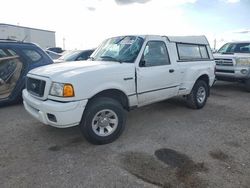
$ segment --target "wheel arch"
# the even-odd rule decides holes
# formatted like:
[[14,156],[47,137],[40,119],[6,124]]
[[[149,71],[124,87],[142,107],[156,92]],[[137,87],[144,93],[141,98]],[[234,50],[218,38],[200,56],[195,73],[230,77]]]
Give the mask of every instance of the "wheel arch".
[[114,99],[118,101],[123,107],[125,109],[129,111],[129,101],[128,96],[121,90],[117,89],[113,88],[115,89],[108,89],[100,91],[91,97],[88,102],[87,105],[93,101],[95,99],[101,97],[106,97]]
[[208,87],[208,96],[210,96],[210,83],[208,82],[210,82],[208,74],[203,74],[199,76],[196,80],[197,81],[193,84],[196,85],[194,84],[199,80],[203,80],[205,83],[206,81],[206,83]]

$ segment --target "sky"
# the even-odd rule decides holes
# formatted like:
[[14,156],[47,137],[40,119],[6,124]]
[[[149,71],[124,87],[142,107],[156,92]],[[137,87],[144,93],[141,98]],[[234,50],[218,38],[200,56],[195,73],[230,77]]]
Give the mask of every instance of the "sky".
[[56,31],[56,45],[62,47],[63,45],[63,38],[65,38],[65,47],[67,50],[92,48],[97,46],[105,39],[113,36],[137,34],[181,35],[206,35],[212,48],[216,39],[216,48],[228,41],[237,40],[250,40],[250,0],[9,0],[1,2],[0,23],[12,24],[49,30]]

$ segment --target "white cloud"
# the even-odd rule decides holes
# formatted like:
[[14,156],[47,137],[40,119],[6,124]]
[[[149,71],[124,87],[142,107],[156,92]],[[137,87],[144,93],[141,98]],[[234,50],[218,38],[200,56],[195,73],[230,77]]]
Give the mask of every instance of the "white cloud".
[[233,33],[246,34],[250,34],[250,29],[241,29],[233,31]]
[[230,3],[239,3],[241,1],[239,0],[224,0],[225,2]]
[[228,42],[237,41],[250,41],[250,29],[239,29],[235,30],[231,30],[223,32],[215,36],[214,38],[216,38],[217,42],[217,50],[220,47],[224,44]]
[[10,14],[9,9],[2,9],[1,12],[0,22],[15,24],[19,23],[20,25],[25,26],[51,30],[55,30],[56,32],[57,45],[62,47],[62,41],[64,37],[66,40],[66,49],[72,49],[77,48],[79,49],[95,47],[103,40],[108,37],[119,35],[132,34],[149,34],[172,35],[189,35],[202,34],[197,29],[193,27],[186,21],[186,17],[181,6],[188,3],[194,3],[198,0],[152,0],[144,4],[134,3],[123,6],[118,5],[114,0],[76,0],[72,1],[64,0],[42,0],[38,1],[30,0],[8,0],[1,3],[1,7],[12,7],[12,12],[16,14]]
[[[143,1],[143,7],[144,6],[146,5],[144,4],[156,5],[154,6],[163,7],[174,7],[179,6],[184,4],[193,3],[197,2],[197,0],[142,0],[142,1],[136,0],[126,0],[124,1],[131,2],[138,2],[142,4]],[[128,5],[128,4],[129,3],[125,4]],[[117,1],[119,0],[115,0]]]

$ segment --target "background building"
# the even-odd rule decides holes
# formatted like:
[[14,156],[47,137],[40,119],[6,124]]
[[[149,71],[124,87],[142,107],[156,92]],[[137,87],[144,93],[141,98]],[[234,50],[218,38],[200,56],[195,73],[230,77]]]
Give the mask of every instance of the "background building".
[[30,42],[38,44],[41,48],[45,49],[49,47],[54,47],[56,46],[55,37],[55,31],[52,31],[40,29],[25,27],[16,25],[4,24],[0,23],[0,39],[9,39],[21,41]]

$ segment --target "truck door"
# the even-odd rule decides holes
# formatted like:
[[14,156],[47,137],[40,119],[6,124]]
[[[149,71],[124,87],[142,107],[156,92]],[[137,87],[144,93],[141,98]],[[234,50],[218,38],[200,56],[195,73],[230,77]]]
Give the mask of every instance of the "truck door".
[[148,41],[145,46],[142,55],[139,65],[137,68],[137,91],[139,107],[140,106],[144,105],[169,98],[176,95],[178,91],[179,85],[179,81],[178,77],[180,76],[175,64],[171,62],[169,56],[168,49],[165,42],[160,40],[156,40],[152,41]]

